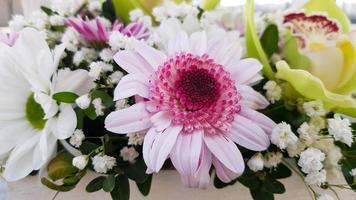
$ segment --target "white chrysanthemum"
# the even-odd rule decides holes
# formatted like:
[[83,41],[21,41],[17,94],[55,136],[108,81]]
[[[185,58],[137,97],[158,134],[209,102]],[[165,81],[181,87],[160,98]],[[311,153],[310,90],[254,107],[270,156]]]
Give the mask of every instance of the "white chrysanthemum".
[[304,103],[303,106],[305,113],[310,117],[315,117],[324,116],[326,114],[326,110],[325,112],[323,102],[319,101],[321,100],[315,100],[317,101],[312,101]]
[[90,106],[91,100],[89,94],[85,94],[81,96],[75,100],[76,103],[78,107],[84,110],[88,108]]
[[97,116],[102,116],[104,115],[104,111],[105,107],[103,104],[101,99],[99,98],[97,98],[93,100],[92,103],[95,109],[95,112]]
[[125,147],[120,150],[120,156],[124,159],[122,160],[127,161],[131,163],[134,163],[136,158],[140,155],[139,154],[134,147]]
[[135,146],[144,144],[143,143],[146,132],[145,131],[141,132],[143,131],[139,132],[137,132],[128,134],[127,136],[129,137],[128,144],[129,145],[133,145]]
[[325,154],[318,149],[314,148],[308,148],[308,149],[302,152],[299,159],[298,164],[302,169],[301,169],[303,172],[308,174],[309,173],[315,172],[321,170],[323,167],[323,163],[322,163],[325,159]]
[[340,115],[336,114],[335,114],[333,119],[328,119],[328,133],[334,137],[336,141],[339,141],[344,143],[351,147],[351,146],[353,142],[353,137],[351,125],[350,121],[346,118],[342,119]]
[[356,168],[355,168],[351,170],[350,173],[351,176],[356,177]]
[[78,70],[74,71],[66,70],[60,70],[56,72],[59,61],[64,50],[63,45],[54,50],[54,56],[42,35],[36,30],[30,28],[26,28],[21,31],[18,39],[14,46],[10,48],[0,43],[0,81],[2,81],[0,88],[0,157],[9,155],[5,168],[4,177],[9,181],[13,181],[18,180],[28,175],[31,171],[40,169],[52,156],[56,149],[57,140],[61,140],[69,138],[73,133],[77,125],[77,119],[74,111],[72,105],[63,103],[58,104],[52,97],[53,94],[60,92],[71,92],[81,95],[88,92],[95,85],[85,70]]
[[327,194],[324,194],[320,196],[316,199],[319,200],[333,200],[335,199],[331,196]]
[[252,157],[251,157],[247,163],[247,165],[251,170],[255,172],[263,170],[264,166],[264,161],[263,157],[261,153],[257,153]]
[[82,143],[85,138],[85,136],[82,130],[77,129],[71,137],[69,141],[71,145],[72,145],[78,148],[82,145]]
[[320,185],[326,182],[326,177],[327,173],[326,170],[322,170],[320,171],[314,171],[308,174],[307,175],[305,178],[305,182],[309,185],[313,185],[322,186]]
[[99,173],[106,173],[114,167],[116,166],[116,158],[105,155],[97,155],[92,158],[92,162],[94,170]]
[[79,169],[79,170],[83,170],[87,165],[89,160],[89,157],[86,155],[79,155],[81,156],[74,157],[72,161],[72,165]]
[[277,146],[281,149],[285,149],[290,145],[294,145],[297,143],[298,139],[294,133],[292,131],[290,125],[284,122],[277,124],[277,126],[273,129],[271,137],[271,142]]
[[264,157],[264,165],[266,168],[270,168],[277,167],[280,162],[281,164],[281,162],[283,158],[283,154],[280,152],[271,152],[267,153]]
[[274,81],[269,81],[264,85],[263,89],[266,90],[266,94],[267,98],[271,103],[275,103],[275,102],[280,100],[282,96],[282,88]]

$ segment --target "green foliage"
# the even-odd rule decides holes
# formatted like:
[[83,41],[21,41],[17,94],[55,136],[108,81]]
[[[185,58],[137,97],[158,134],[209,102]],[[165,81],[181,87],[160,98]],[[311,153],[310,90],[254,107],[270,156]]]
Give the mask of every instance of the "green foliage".
[[299,52],[298,41],[298,39],[293,36],[290,32],[287,32],[286,36],[285,37],[285,46],[283,50],[283,52],[285,59],[289,64],[292,68],[302,69],[306,70],[310,68],[311,62],[309,58],[303,55]]
[[[63,153],[58,154],[54,159],[50,161],[47,167],[48,175],[48,176],[51,180],[44,178],[41,179],[42,184],[43,184],[49,188],[57,191],[66,192],[71,190],[74,189],[81,179],[86,173],[85,171],[80,171],[75,167],[71,165],[73,157],[68,153],[67,152],[63,152]],[[63,184],[61,185],[56,184],[51,181],[59,181],[57,180],[62,180]]]
[[76,167],[72,166],[72,162],[73,156],[68,153],[64,152],[57,155],[54,159],[50,161],[47,167],[48,175],[53,181],[56,181],[64,178],[69,177],[77,173],[78,171],[78,169]]
[[276,25],[272,24],[270,24],[265,30],[260,39],[261,43],[262,46],[268,58],[270,58],[273,54],[278,52],[279,46],[278,48],[279,37],[279,33],[278,28]]
[[102,101],[105,107],[108,108],[114,106],[114,102],[112,97],[106,92],[98,90],[95,91],[91,93],[91,98],[93,99],[100,98]]
[[54,11],[49,8],[45,6],[41,6],[41,10],[47,14],[48,16],[52,16],[52,15],[56,14]]
[[95,108],[91,103],[90,105],[86,110],[85,108],[84,113],[89,119],[94,120],[97,118],[96,111],[95,113]]
[[116,177],[115,187],[110,194],[113,200],[129,200],[130,198],[130,190],[128,178],[125,176],[121,175]]
[[98,191],[102,189],[103,188],[103,184],[106,179],[106,177],[104,176],[100,176],[96,178],[91,181],[86,187],[86,191],[90,193]]
[[140,183],[144,183],[150,175],[146,174],[146,170],[147,168],[144,161],[142,157],[139,157],[134,164],[131,164],[125,168],[125,173],[128,177],[136,182]]
[[106,179],[103,182],[103,189],[105,192],[109,192],[113,191],[113,190],[115,186],[116,178],[115,180],[115,175],[111,174],[109,175],[108,175]]
[[143,182],[142,183],[138,182],[136,182],[136,184],[138,188],[142,195],[147,196],[149,193],[151,188],[152,180],[152,175],[153,174],[149,175],[147,179]]
[[45,114],[40,104],[37,103],[34,99],[34,95],[32,94],[28,99],[26,103],[26,117],[27,119],[34,128],[37,129],[42,130],[44,127],[46,123],[46,119],[45,121],[44,118]]
[[58,102],[63,103],[75,103],[75,101],[79,96],[77,94],[70,92],[61,92],[54,94],[52,98]]

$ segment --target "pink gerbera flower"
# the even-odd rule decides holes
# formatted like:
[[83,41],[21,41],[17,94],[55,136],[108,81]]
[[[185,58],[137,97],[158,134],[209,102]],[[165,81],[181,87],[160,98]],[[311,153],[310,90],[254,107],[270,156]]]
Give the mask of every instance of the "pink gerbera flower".
[[7,33],[0,31],[0,42],[4,43],[9,46],[13,46],[15,43],[19,35],[18,34],[18,33],[13,32],[11,33]]
[[81,36],[83,38],[87,41],[91,43],[104,43],[108,42],[111,31],[118,31],[129,37],[134,37],[138,39],[145,39],[149,36],[148,29],[144,24],[140,23],[132,23],[125,27],[123,23],[122,23],[117,20],[113,23],[112,27],[107,27],[107,24],[103,18],[97,17],[93,20],[86,18],[84,19],[80,17],[76,18],[66,19],[66,23],[71,27],[75,29]]
[[269,135],[275,125],[273,121],[255,110],[265,108],[268,104],[265,98],[249,86],[262,78],[259,73],[262,67],[256,59],[248,59],[240,60],[242,51],[240,45],[231,41],[236,41],[227,35],[208,39],[205,32],[197,32],[188,37],[186,33],[181,32],[175,39],[168,42],[168,55],[151,47],[140,41],[136,41],[132,43],[133,50],[127,50],[121,51],[115,55],[116,62],[128,72],[118,85],[115,91],[115,100],[126,98],[136,95],[145,99],[128,108],[113,112],[106,118],[106,128],[112,132],[124,134],[144,130],[148,130],[144,140],[143,149],[143,154],[149,173],[158,172],[168,157],[181,175],[184,184],[191,187],[205,188],[208,184],[210,179],[209,170],[213,164],[218,177],[225,182],[229,182],[243,173],[244,169],[244,160],[236,144],[254,151],[266,150],[270,144]]

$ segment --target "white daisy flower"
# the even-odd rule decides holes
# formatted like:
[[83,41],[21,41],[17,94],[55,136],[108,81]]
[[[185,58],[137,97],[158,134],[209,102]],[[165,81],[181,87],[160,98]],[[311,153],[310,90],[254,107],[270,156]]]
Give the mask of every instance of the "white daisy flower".
[[42,35],[36,30],[29,28],[25,28],[20,32],[18,40],[13,47],[0,44],[0,88],[0,136],[0,157],[9,155],[5,168],[4,176],[7,181],[13,181],[21,179],[28,175],[31,171],[40,169],[51,157],[56,150],[56,142],[70,137],[73,133],[77,124],[77,119],[74,111],[72,105],[63,103],[59,104],[52,98],[52,95],[59,92],[73,92],[79,95],[89,92],[94,85],[93,81],[89,77],[87,71],[81,70],[72,71],[68,70],[61,70],[56,72],[59,61],[64,50],[63,45],[55,50],[53,55]]

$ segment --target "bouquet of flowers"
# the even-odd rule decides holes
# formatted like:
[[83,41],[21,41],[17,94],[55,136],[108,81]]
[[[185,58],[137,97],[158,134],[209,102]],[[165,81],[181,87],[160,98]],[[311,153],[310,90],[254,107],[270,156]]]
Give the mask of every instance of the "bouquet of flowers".
[[[8,181],[17,181],[31,174],[39,174],[42,183],[49,188],[61,192],[72,191],[89,170],[99,175],[86,185],[86,192],[106,191],[115,200],[130,200],[129,180],[134,181],[142,194],[148,196],[154,174],[164,170],[174,169],[178,171],[184,186],[203,189],[208,187],[212,178],[215,187],[220,188],[239,183],[248,187],[254,200],[274,200],[274,195],[286,192],[284,186],[279,180],[295,174],[301,177],[313,200],[333,200],[330,195],[321,193],[316,188],[334,191],[338,188],[356,191],[356,146],[354,136],[356,127],[351,118],[356,116],[356,32],[352,31],[350,21],[333,0],[314,0],[304,1],[279,12],[262,14],[254,11],[254,0],[247,0],[243,9],[220,7],[218,0],[206,0],[198,3],[180,0],[169,1],[153,0],[53,0],[48,2],[24,1],[24,15],[15,15],[9,23],[9,31],[0,33],[0,157],[2,161],[2,175]],[[338,184],[332,181],[341,175],[348,184]]]

